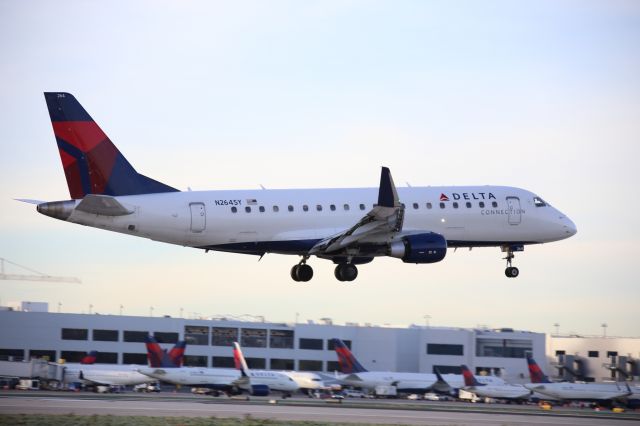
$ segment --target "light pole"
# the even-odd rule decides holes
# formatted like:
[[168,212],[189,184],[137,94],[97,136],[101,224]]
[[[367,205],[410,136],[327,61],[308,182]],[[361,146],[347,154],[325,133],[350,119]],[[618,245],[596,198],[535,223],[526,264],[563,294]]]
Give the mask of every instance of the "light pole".
[[602,323],[601,326],[603,329],[603,337],[606,338],[607,336],[607,332],[606,332],[608,325],[606,323]]
[[58,308],[57,312],[59,313],[61,312],[61,308],[62,304],[61,302],[58,302]]
[[93,305],[91,304],[89,304],[89,314],[93,313],[92,312]]
[[123,306],[124,305],[120,304],[119,309],[119,315],[122,316],[123,312]]
[[153,310],[154,310],[153,306],[150,306],[150,317],[154,316],[153,315]]
[[428,329],[429,327],[429,321],[431,318],[431,316],[429,315],[424,315],[423,317],[425,320],[425,324]]
[[553,324],[554,328],[555,326],[555,335],[558,336],[559,334],[559,328],[560,324],[556,322],[556,323]]

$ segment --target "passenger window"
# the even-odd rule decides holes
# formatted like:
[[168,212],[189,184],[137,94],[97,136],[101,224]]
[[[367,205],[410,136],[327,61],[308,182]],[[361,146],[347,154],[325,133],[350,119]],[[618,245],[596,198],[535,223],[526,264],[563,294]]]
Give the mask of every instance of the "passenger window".
[[443,209],[445,208],[445,204],[444,202],[440,202],[440,208]]
[[418,203],[413,203],[413,207],[414,209],[418,209],[419,206]]
[[275,213],[279,212],[279,207],[276,205],[274,205],[273,208],[273,212],[277,212]]
[[365,210],[365,206],[364,204],[360,204],[360,206],[359,204],[360,210]]
[[288,211],[291,212],[295,211],[294,210],[294,207],[291,205],[288,206]]
[[485,203],[481,201],[480,203],[479,201],[479,206],[480,208],[484,208],[485,207]]
[[308,205],[303,205],[303,211],[307,212],[308,210]]
[[458,202],[453,202],[453,207],[456,209],[459,207]]
[[264,206],[259,206],[259,210],[262,214],[263,212],[264,214],[265,210]]
[[234,207],[231,207],[231,211],[234,213],[238,212],[237,211],[237,209],[234,205]]
[[330,210],[333,211],[337,210],[336,209],[336,206],[333,204],[330,205]]
[[248,206],[246,207],[245,208],[246,213],[250,213],[251,211],[251,207]]
[[495,201],[492,202],[492,207],[495,208],[499,207],[498,206],[498,203]]
[[466,202],[466,206],[467,208],[471,208],[472,207],[472,203],[470,202]]
[[427,203],[426,204],[427,209],[432,209],[432,203],[429,202]]
[[316,210],[318,211],[322,211],[322,205],[317,204],[319,205],[316,206]]
[[350,208],[349,204],[344,204],[343,208],[344,208],[345,211],[349,211],[350,209]]

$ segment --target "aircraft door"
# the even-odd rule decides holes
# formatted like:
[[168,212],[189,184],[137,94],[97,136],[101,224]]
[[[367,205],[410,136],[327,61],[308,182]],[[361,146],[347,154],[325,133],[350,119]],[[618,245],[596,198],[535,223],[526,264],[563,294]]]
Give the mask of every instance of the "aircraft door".
[[191,232],[196,233],[200,233],[204,231],[206,227],[206,211],[204,203],[190,203],[191,219]]
[[508,210],[508,223],[511,225],[517,225],[521,223],[521,212],[520,201],[518,197],[506,197],[507,204]]

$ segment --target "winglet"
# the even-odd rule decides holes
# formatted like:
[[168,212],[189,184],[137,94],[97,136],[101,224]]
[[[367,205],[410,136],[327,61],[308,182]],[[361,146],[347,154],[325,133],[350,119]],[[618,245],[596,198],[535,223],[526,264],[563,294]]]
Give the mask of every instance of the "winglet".
[[390,169],[386,167],[382,167],[380,181],[378,201],[378,206],[387,207],[398,207],[400,204],[396,188],[393,181],[390,171]]

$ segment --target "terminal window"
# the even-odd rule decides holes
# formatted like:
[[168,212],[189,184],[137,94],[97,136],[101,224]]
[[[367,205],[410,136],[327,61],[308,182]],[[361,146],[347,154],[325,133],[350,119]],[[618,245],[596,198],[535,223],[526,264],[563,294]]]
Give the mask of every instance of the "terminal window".
[[223,368],[235,368],[235,363],[233,357],[229,357],[213,356],[212,359],[212,367]]
[[437,370],[440,374],[463,374],[460,366],[435,365],[434,365],[433,368],[433,373],[435,374]]
[[118,354],[114,352],[103,352],[99,351],[96,357],[96,363],[103,364],[117,364],[118,362]]
[[145,342],[146,337],[150,334],[146,331],[129,331],[125,330],[124,333],[124,342]]
[[303,371],[322,371],[322,361],[312,360],[300,360],[298,370]]
[[599,356],[599,351],[588,351],[588,357],[591,358],[598,358]]
[[454,355],[463,356],[463,345],[457,344],[445,344],[427,343],[427,354],[432,355]]
[[35,358],[44,359],[52,362],[56,361],[56,351],[54,350],[30,350],[29,353],[29,358],[32,359],[37,359]]
[[68,363],[78,363],[86,356],[86,352],[84,351],[62,351],[61,354],[61,359],[63,359]]
[[[335,345],[332,340],[327,340],[327,350],[335,350]],[[351,348],[352,340],[343,340],[343,342],[350,350]]]
[[119,333],[118,330],[108,330],[94,329],[93,332],[93,340],[96,341],[118,341],[119,337]]
[[62,340],[88,340],[88,329],[63,328],[61,334]]
[[22,361],[24,358],[24,350],[20,349],[0,349],[0,360],[9,360],[11,359],[15,361]]
[[618,356],[618,352],[616,351],[607,351],[607,356],[608,358]]
[[234,342],[238,342],[238,328],[222,327],[213,327],[211,331],[212,335],[212,345],[217,346],[232,347]]
[[188,346],[189,345],[209,345],[209,327],[205,326],[192,326],[186,325],[184,331],[184,338]]
[[123,364],[135,364],[146,365],[147,363],[147,355],[146,353],[142,354],[138,353],[123,353]]
[[154,332],[154,338],[160,343],[171,343],[175,344],[178,340],[179,336],[178,333],[172,332]]
[[516,339],[476,339],[476,356],[483,357],[517,358],[525,358],[527,354],[532,352],[532,340]]
[[328,361],[327,364],[327,372],[334,372],[336,371],[341,372],[339,364],[337,361]]
[[185,355],[184,358],[184,366],[193,367],[207,367],[207,356],[206,356]]
[[292,359],[280,359],[272,358],[270,361],[270,369],[273,370],[294,370],[295,366],[294,365],[294,360]]
[[323,350],[323,340],[321,339],[299,338],[299,349],[318,350]]
[[293,330],[274,330],[270,330],[269,344],[270,348],[289,349],[293,349],[294,345],[294,334]]
[[267,348],[267,329],[259,329],[243,328],[241,331],[241,347],[252,347]]
[[266,369],[266,359],[264,358],[246,358],[246,360],[247,364],[250,369]]

